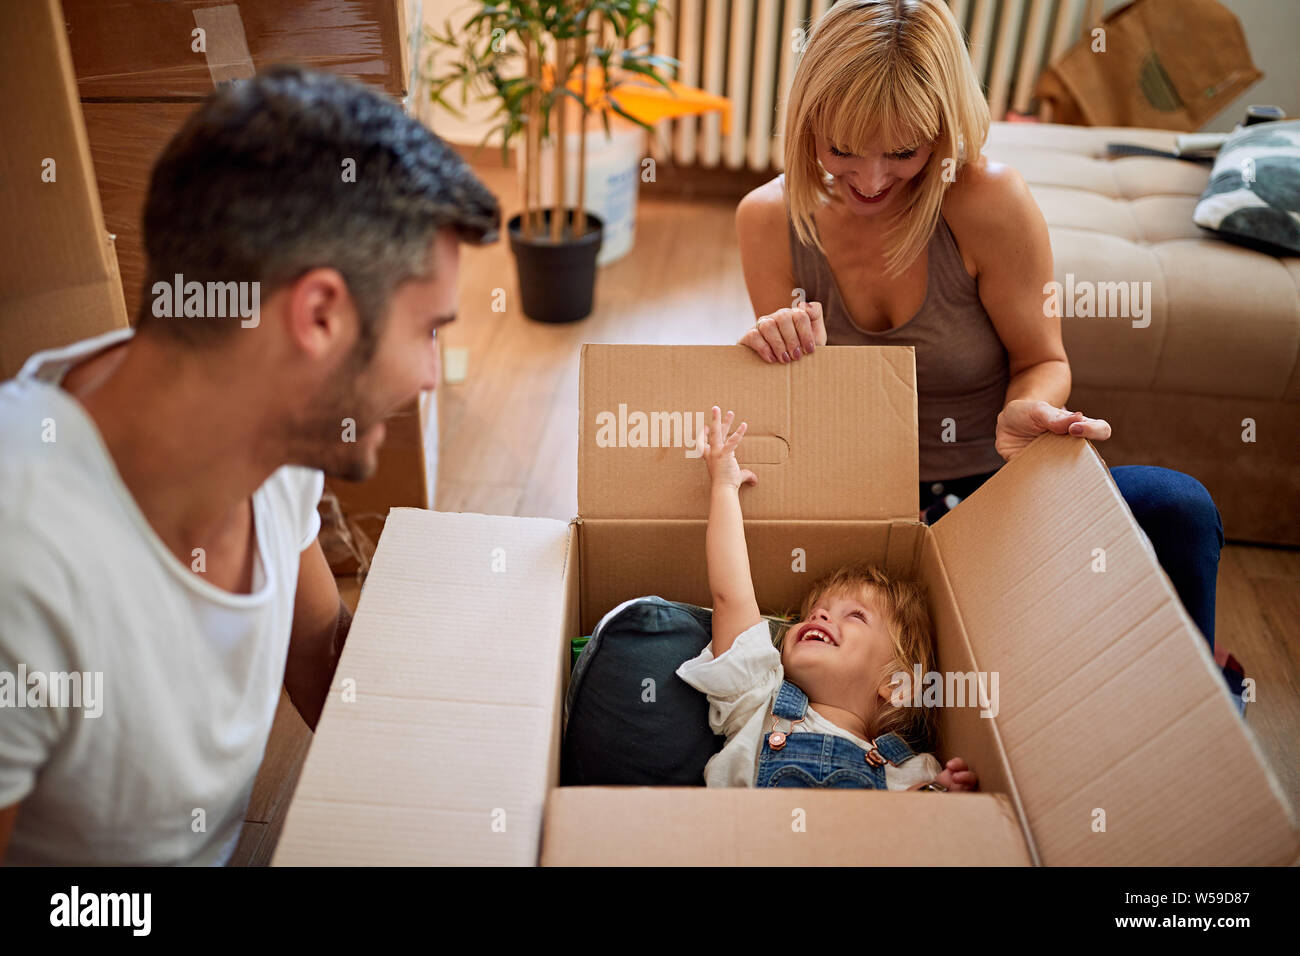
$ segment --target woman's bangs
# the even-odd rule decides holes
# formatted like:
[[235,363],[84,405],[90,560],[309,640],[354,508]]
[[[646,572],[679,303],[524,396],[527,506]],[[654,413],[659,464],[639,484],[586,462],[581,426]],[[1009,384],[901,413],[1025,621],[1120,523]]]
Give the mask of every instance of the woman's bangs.
[[819,127],[835,146],[859,156],[866,156],[873,150],[887,152],[924,147],[937,139],[941,127],[935,102],[918,82],[892,81],[882,72],[873,77],[864,76],[838,90],[829,90],[818,105]]

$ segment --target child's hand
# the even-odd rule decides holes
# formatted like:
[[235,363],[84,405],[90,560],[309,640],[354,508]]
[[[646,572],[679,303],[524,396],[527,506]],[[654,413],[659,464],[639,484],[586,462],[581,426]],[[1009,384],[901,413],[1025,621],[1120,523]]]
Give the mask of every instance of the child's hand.
[[728,411],[723,422],[719,407],[715,405],[712,409],[712,420],[705,433],[698,436],[699,447],[708,469],[713,487],[730,487],[738,489],[742,484],[756,484],[758,478],[753,471],[740,468],[735,456],[735,451],[747,429],[747,423],[742,422],[732,434],[726,434],[734,418],[734,412]]
[[978,789],[978,782],[976,773],[969,769],[963,758],[955,757],[947,761],[945,767],[935,779],[950,791],[973,791]]

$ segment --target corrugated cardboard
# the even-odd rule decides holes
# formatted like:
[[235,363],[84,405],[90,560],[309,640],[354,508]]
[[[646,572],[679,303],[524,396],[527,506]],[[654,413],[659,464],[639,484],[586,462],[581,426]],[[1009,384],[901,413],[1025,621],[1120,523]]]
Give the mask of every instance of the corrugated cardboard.
[[[236,3],[224,0],[63,0],[68,34],[82,99],[116,99],[201,98],[212,90],[215,80],[243,74],[237,63],[241,51],[246,51],[254,69],[286,60],[351,76],[401,99],[408,87],[407,41],[402,29],[401,0],[264,0]],[[196,51],[193,31],[201,26],[206,32],[204,52]]]
[[[582,355],[580,501],[605,513],[571,522],[400,511],[391,514],[275,862],[657,864],[1204,864],[1296,862],[1300,840],[1290,809],[1210,662],[1209,655],[1090,443],[1044,435],[933,529],[916,522],[914,378],[911,349],[825,349],[810,361],[773,369],[744,348],[586,346]],[[987,719],[975,708],[941,709],[939,758],[962,755],[980,774],[982,794],[963,794],[556,787],[568,639],[591,631],[601,614],[638,593],[709,604],[703,539],[707,504],[704,465],[678,449],[599,447],[594,412],[659,402],[665,412],[716,403],[753,422],[768,447],[748,457],[760,481],[741,492],[756,593],[763,612],[787,612],[820,572],[860,558],[923,581],[930,599],[940,671],[998,671],[998,713]],[[858,456],[869,491],[837,478],[832,497],[818,486],[808,454]],[[364,705],[339,698],[340,681],[361,674],[373,699]],[[491,832],[496,812],[508,805],[522,810],[522,831]],[[904,478],[872,468],[871,453],[889,456]],[[538,845],[535,810],[545,798],[547,808]],[[790,560],[796,548],[806,556],[806,571]],[[462,709],[441,707],[447,696],[466,702]],[[880,494],[888,505],[858,501]]]
[[[335,863],[532,863],[537,856],[549,769],[557,761],[556,694],[565,593],[561,587],[570,533],[564,521],[435,513],[411,508],[392,511],[352,625],[358,641],[349,640],[335,676],[334,689],[317,731],[274,862],[280,865]],[[350,687],[356,700],[343,700]],[[383,642],[366,638],[382,632]]]
[[[856,865],[1029,865],[1030,857],[1005,796],[983,793],[964,795],[960,801],[914,799],[943,794],[775,789],[748,791],[741,789],[565,787],[552,791],[541,855],[544,866],[594,865],[649,866],[788,865],[817,866],[848,858]],[[638,847],[635,857],[628,854],[630,844]],[[954,829],[963,835],[953,840]]]
[[[792,363],[773,368],[760,389],[751,388],[749,359],[733,347],[700,347],[687,352],[653,346],[591,347],[599,359],[584,363],[581,420],[589,425],[605,414],[612,429],[585,428],[580,432],[578,501],[583,518],[699,518],[707,514],[709,488],[706,470],[687,458],[685,439],[695,433],[681,418],[708,414],[711,405],[742,410],[748,429],[737,455],[741,464],[763,475],[762,491],[746,502],[746,518],[759,519],[784,517],[846,519],[916,518],[917,510],[917,411],[912,357],[901,351],[889,351],[864,371],[846,350],[827,349],[822,361]],[[846,443],[837,426],[848,413],[860,420],[862,443]],[[643,440],[659,447],[601,447],[602,437],[631,445]],[[645,435],[638,434],[636,415],[646,416]],[[853,375],[866,373],[870,380],[854,380]]]
[[[141,223],[151,167],[176,131],[216,84],[249,77],[258,69],[280,61],[293,61],[355,78],[400,99],[407,89],[407,48],[400,0],[364,0],[346,5],[318,2],[239,4],[209,0],[185,0],[164,4],[144,0],[65,0],[64,12],[105,221],[115,236],[128,316],[135,317],[141,301],[145,270]],[[191,31],[201,27],[206,31],[204,52],[194,52]]]
[[115,236],[124,298],[128,315],[134,324],[142,301],[148,299],[145,290],[145,262],[142,222],[150,175],[154,164],[172,137],[198,105],[194,102],[105,103],[87,102],[82,107],[104,219]]
[[[14,375],[30,354],[127,325],[113,244],[105,226],[57,0],[0,4],[0,86],[5,92],[5,107],[0,113],[0,241],[0,380]],[[49,161],[53,161],[53,181],[42,180]]]
[[[1296,834],[1286,824],[1280,790],[1229,699],[1208,646],[1183,607],[1112,480],[1089,444],[1055,436],[1035,443],[932,530],[980,670],[1000,672],[1002,716],[996,723],[1043,861],[1058,864],[1240,864],[1293,861],[1297,852]],[[1106,812],[1106,834],[1079,825],[1098,809]],[[1094,571],[1099,549],[1104,553],[1105,571]]]

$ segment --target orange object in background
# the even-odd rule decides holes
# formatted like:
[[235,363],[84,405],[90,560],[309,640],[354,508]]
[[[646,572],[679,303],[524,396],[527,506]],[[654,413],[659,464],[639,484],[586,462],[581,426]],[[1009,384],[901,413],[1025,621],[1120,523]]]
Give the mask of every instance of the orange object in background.
[[[668,80],[669,91],[660,85],[637,74],[629,73],[626,79],[620,79],[610,98],[626,113],[650,125],[666,119],[721,112],[721,131],[725,136],[731,132],[731,104],[728,98]],[[584,98],[589,108],[596,110],[609,109],[603,87],[604,71],[599,67],[589,67],[587,71],[587,88]],[[567,86],[575,95],[584,96],[582,69],[575,69]],[[543,70],[543,89],[549,91],[555,87],[555,72],[553,64],[547,63]]]

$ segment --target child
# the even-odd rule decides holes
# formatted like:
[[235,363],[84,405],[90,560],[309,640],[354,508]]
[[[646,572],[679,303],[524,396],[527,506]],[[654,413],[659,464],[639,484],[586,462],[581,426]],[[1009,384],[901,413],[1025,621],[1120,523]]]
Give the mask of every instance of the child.
[[699,439],[711,480],[711,503],[706,535],[708,574],[713,598],[712,645],[678,668],[678,675],[709,698],[711,728],[727,738],[723,749],[709,760],[704,775],[708,786],[817,787],[890,789],[975,790],[978,779],[961,758],[952,758],[943,769],[930,753],[915,753],[909,743],[932,739],[934,714],[929,708],[893,706],[891,676],[920,664],[924,673],[934,669],[929,619],[921,588],[908,582],[895,581],[874,567],[853,564],[816,583],[802,605],[801,621],[786,632],[778,651],[759,612],[750,575],[738,488],[758,481],[755,474],[738,466],[734,452],[746,430],[745,422],[728,436],[734,414],[728,411],[724,426],[718,406],[714,406],[710,428]]

